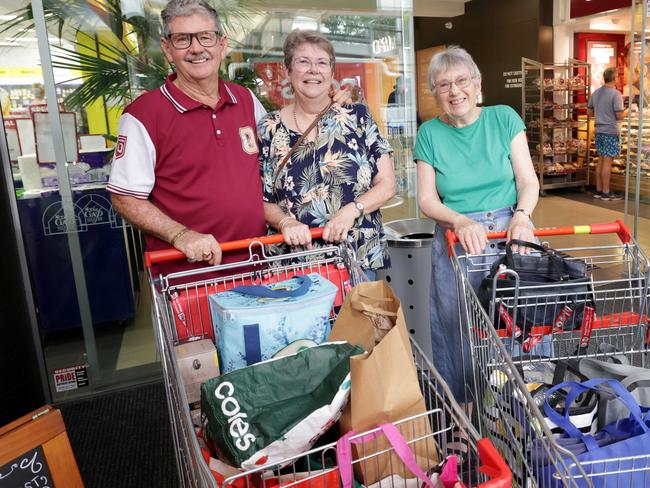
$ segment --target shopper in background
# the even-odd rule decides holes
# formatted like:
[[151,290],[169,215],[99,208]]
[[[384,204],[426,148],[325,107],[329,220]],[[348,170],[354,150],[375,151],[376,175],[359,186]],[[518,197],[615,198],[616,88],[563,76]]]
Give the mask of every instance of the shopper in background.
[[612,159],[620,155],[620,132],[619,121],[623,119],[625,114],[622,96],[615,86],[617,72],[616,68],[607,68],[603,73],[604,85],[595,90],[588,102],[588,111],[590,116],[595,117],[595,143],[598,159],[596,170],[596,191],[593,196],[602,200],[621,200],[623,196],[610,190],[610,186]]
[[32,105],[41,105],[46,103],[46,99],[45,90],[43,84],[37,82],[32,84],[31,93],[32,91],[32,99],[30,103]]
[[[437,222],[432,248],[432,270],[430,312],[434,363],[459,401],[465,402],[472,385],[471,357],[467,343],[461,341],[459,318],[459,302],[455,277],[445,244],[445,229],[452,229],[458,237],[463,251],[473,255],[498,253],[497,245],[488,241],[486,232],[507,231],[507,239],[534,240],[531,217],[538,199],[539,186],[529,153],[524,124],[518,114],[508,106],[477,107],[477,100],[481,90],[481,73],[470,55],[457,45],[433,55],[428,72],[429,86],[444,114],[423,123],[419,130],[414,150],[418,177],[418,203],[422,212]],[[485,273],[469,273],[472,286],[477,289]],[[483,258],[488,264],[494,258]]]
[[[379,208],[395,194],[395,179],[392,161],[392,150],[387,141],[383,139],[367,107],[361,104],[343,105],[332,105],[330,95],[335,59],[334,49],[330,41],[318,32],[297,30],[290,33],[284,43],[284,62],[295,98],[293,103],[264,117],[258,126],[260,145],[260,161],[264,191],[266,223],[282,232],[285,242],[290,245],[311,245],[310,227],[324,226],[323,239],[328,242],[340,242],[347,239],[354,244],[359,262],[372,280],[374,271],[388,264],[387,248]],[[287,160],[283,162],[290,149],[300,141]],[[319,117],[317,124],[311,128],[313,121]]]

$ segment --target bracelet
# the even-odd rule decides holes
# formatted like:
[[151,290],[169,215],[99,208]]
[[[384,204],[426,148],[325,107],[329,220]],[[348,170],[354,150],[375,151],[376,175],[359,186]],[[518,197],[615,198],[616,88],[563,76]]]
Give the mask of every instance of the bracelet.
[[291,216],[287,215],[281,219],[277,227],[280,232],[282,232],[283,227],[289,220],[293,220],[294,218]]
[[185,234],[190,231],[190,229],[186,227],[185,227],[179,231],[172,237],[170,241],[170,245],[175,248],[175,242],[181,237]]

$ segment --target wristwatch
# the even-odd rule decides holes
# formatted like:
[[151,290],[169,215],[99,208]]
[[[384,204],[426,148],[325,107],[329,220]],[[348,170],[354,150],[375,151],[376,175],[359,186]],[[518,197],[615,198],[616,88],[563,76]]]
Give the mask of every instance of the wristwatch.
[[364,207],[363,203],[357,200],[353,200],[355,201],[353,202],[356,208],[359,212],[359,214],[358,218],[362,217],[364,215],[364,211],[365,207]]
[[530,212],[524,209],[517,208],[515,211],[516,214],[516,212],[520,212],[522,213],[531,220],[532,220]]

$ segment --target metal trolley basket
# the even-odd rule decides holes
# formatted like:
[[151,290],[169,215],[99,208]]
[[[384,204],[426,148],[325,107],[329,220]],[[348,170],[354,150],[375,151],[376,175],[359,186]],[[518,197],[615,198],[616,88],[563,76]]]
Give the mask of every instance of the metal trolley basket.
[[[525,381],[526,371],[557,364],[559,360],[575,360],[586,357],[605,359],[618,355],[626,356],[630,364],[646,367],[649,341],[647,313],[650,264],[647,257],[621,221],[613,223],[534,230],[537,237],[583,234],[616,234],[621,243],[556,249],[567,259],[579,259],[586,262],[590,283],[589,291],[567,291],[567,285],[549,284],[534,286],[520,286],[516,271],[501,269],[515,281],[515,287],[498,289],[502,293],[497,297],[497,275],[493,282],[493,292],[488,313],[484,309],[469,280],[473,273],[487,274],[494,259],[487,256],[461,256],[455,250],[457,239],[450,231],[447,236],[450,255],[457,278],[461,319],[461,329],[466,346],[463,360],[473,362],[471,400],[476,407],[476,422],[482,435],[489,437],[513,471],[513,486],[605,486],[633,486],[625,481],[633,472],[646,478],[645,486],[650,486],[650,455],[579,463],[574,455],[560,446],[550,430],[555,424],[547,424],[539,397],[532,396]],[[555,313],[565,307],[589,306],[596,310],[590,327],[584,321],[571,331],[556,327],[563,322]],[[553,309],[554,324],[537,324],[517,338],[517,315]],[[546,340],[546,347],[552,347],[552,359],[523,348],[525,334],[535,335]],[[553,465],[552,476],[528,454],[529,447],[536,438],[536,448],[545,453],[544,466]],[[488,239],[503,239],[506,233],[488,233]]]
[[[207,308],[194,302],[207,301],[207,293],[245,283],[271,282],[286,279],[292,275],[317,272],[336,284],[344,295],[349,288],[348,275],[354,283],[360,277],[350,264],[354,256],[343,246],[334,246],[271,257],[264,254],[263,245],[280,242],[280,235],[221,244],[223,251],[250,248],[250,260],[155,277],[151,270],[153,264],[184,258],[177,250],[146,252],[145,261],[148,268],[152,295],[154,324],[163,370],[179,478],[182,487],[202,487],[233,486],[237,488],[299,485],[303,488],[339,488],[340,484],[336,462],[336,443],[330,443],[275,465],[267,465],[232,476],[218,483],[209,466],[210,458],[200,444],[191,417],[183,380],[175,359],[174,346],[181,342],[177,328],[179,319],[183,320],[190,332],[183,342],[203,338],[211,324]],[[481,439],[449,392],[448,388],[417,345],[412,341],[414,356],[428,411],[420,416],[428,416],[433,429],[427,436],[414,439],[408,433],[411,417],[395,424],[410,444],[429,438],[435,440],[426,444],[435,446],[439,459],[445,458],[452,430],[460,432],[466,438],[469,451],[462,468],[472,486],[499,488],[510,486],[510,471],[489,440]],[[357,449],[363,454],[353,464],[364,462],[366,466],[393,449],[377,451],[374,443],[361,443]],[[405,486],[412,476],[391,465],[390,486]],[[216,271],[227,272],[228,276],[210,277]],[[319,236],[322,230],[313,229],[312,236]],[[412,478],[408,483],[409,488],[417,486]],[[181,277],[184,284],[174,284]],[[380,486],[386,487],[388,483],[383,481]],[[363,433],[351,438],[361,438]]]

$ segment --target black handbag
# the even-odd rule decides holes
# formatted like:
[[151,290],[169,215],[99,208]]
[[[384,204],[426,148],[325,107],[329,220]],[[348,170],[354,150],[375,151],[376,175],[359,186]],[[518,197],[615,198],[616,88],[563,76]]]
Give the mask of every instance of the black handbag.
[[[554,332],[573,330],[582,327],[585,316],[585,307],[591,307],[589,319],[593,320],[594,303],[591,282],[587,272],[587,265],[584,261],[563,257],[556,250],[534,243],[513,239],[505,245],[505,254],[494,262],[487,277],[482,280],[477,294],[481,304],[489,315],[492,297],[494,279],[497,275],[494,312],[491,318],[496,328],[515,328],[515,335],[521,343],[528,336],[533,326],[552,326]],[[519,274],[519,290],[515,317],[515,277],[509,274],[504,274],[504,267]],[[534,249],[537,253],[525,254],[513,253],[512,244]]]

